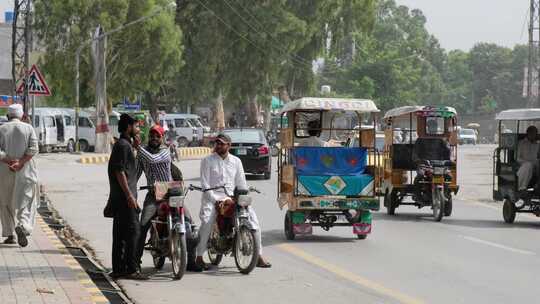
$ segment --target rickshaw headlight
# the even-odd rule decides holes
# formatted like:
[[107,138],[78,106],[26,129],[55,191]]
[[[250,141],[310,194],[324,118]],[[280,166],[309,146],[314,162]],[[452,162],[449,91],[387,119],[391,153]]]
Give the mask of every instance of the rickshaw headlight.
[[246,207],[250,206],[252,202],[252,198],[250,196],[246,195],[240,195],[238,198],[238,205],[242,207]]

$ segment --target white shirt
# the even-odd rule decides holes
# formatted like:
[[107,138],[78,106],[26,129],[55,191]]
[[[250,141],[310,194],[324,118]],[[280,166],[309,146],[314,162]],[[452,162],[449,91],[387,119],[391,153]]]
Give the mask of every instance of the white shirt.
[[318,137],[316,136],[311,136],[307,138],[302,138],[299,142],[299,146],[310,147],[324,147],[328,146],[327,142],[326,142]]
[[[238,157],[230,154],[224,159],[216,153],[214,153],[202,160],[200,169],[201,185],[204,190],[221,186],[225,186],[229,195],[233,195],[235,188],[243,189],[247,190],[248,188],[242,163]],[[222,189],[221,189],[204,192],[203,197],[205,201],[213,203],[224,199],[228,197]]]
[[518,163],[530,162],[534,162],[538,160],[538,154],[540,145],[536,142],[537,141],[531,143],[526,137],[519,142],[518,147],[518,155],[517,159]]

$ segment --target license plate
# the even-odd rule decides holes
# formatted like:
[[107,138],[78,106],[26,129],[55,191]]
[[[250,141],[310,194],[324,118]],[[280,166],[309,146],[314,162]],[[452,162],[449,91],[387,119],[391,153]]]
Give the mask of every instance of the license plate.
[[236,150],[237,154],[238,155],[247,155],[247,149],[238,149]]
[[444,177],[442,176],[434,176],[433,178],[433,182],[437,184],[445,183],[444,182]]
[[184,197],[182,196],[173,196],[169,198],[169,206],[175,208],[179,207],[183,207]]

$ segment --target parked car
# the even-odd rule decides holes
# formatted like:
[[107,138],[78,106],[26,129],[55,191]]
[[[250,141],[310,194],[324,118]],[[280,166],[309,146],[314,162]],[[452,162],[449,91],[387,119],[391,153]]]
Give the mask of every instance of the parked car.
[[469,129],[461,128],[459,131],[458,136],[458,140],[459,144],[471,144],[475,145],[477,142],[477,134],[475,130],[473,129]]
[[185,115],[187,114],[159,114],[159,124],[167,129],[171,126],[173,127],[176,133],[177,137],[178,146],[185,147],[191,145],[199,144],[199,130],[190,123],[189,119]]
[[[79,135],[79,147],[80,151],[85,152],[93,151],[95,147],[96,141],[96,129],[90,113],[85,111],[80,110],[78,119]],[[75,121],[75,110],[68,110],[68,112],[72,117]]]
[[70,114],[69,109],[61,108],[35,108],[34,124],[34,128],[39,141],[39,147],[41,152],[49,152],[60,149],[70,152],[74,151],[75,145],[75,127],[74,120]]
[[248,128],[235,128],[233,129],[226,129],[222,132],[231,137],[232,141],[230,152],[241,159],[245,173],[254,174],[263,174],[265,179],[271,179],[271,164],[272,160],[270,148],[265,137],[264,131],[262,129]]

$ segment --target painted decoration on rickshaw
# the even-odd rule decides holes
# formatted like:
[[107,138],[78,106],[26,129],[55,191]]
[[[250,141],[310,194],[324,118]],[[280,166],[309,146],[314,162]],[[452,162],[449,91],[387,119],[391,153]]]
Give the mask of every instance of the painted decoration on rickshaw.
[[373,176],[366,174],[360,174],[362,175],[350,176],[306,176],[298,175],[298,191],[300,195],[315,196],[337,195],[344,196],[371,196],[373,193]]
[[365,169],[368,151],[364,148],[327,147],[298,147],[294,149],[294,163],[297,175],[314,176],[350,176],[363,174]]

